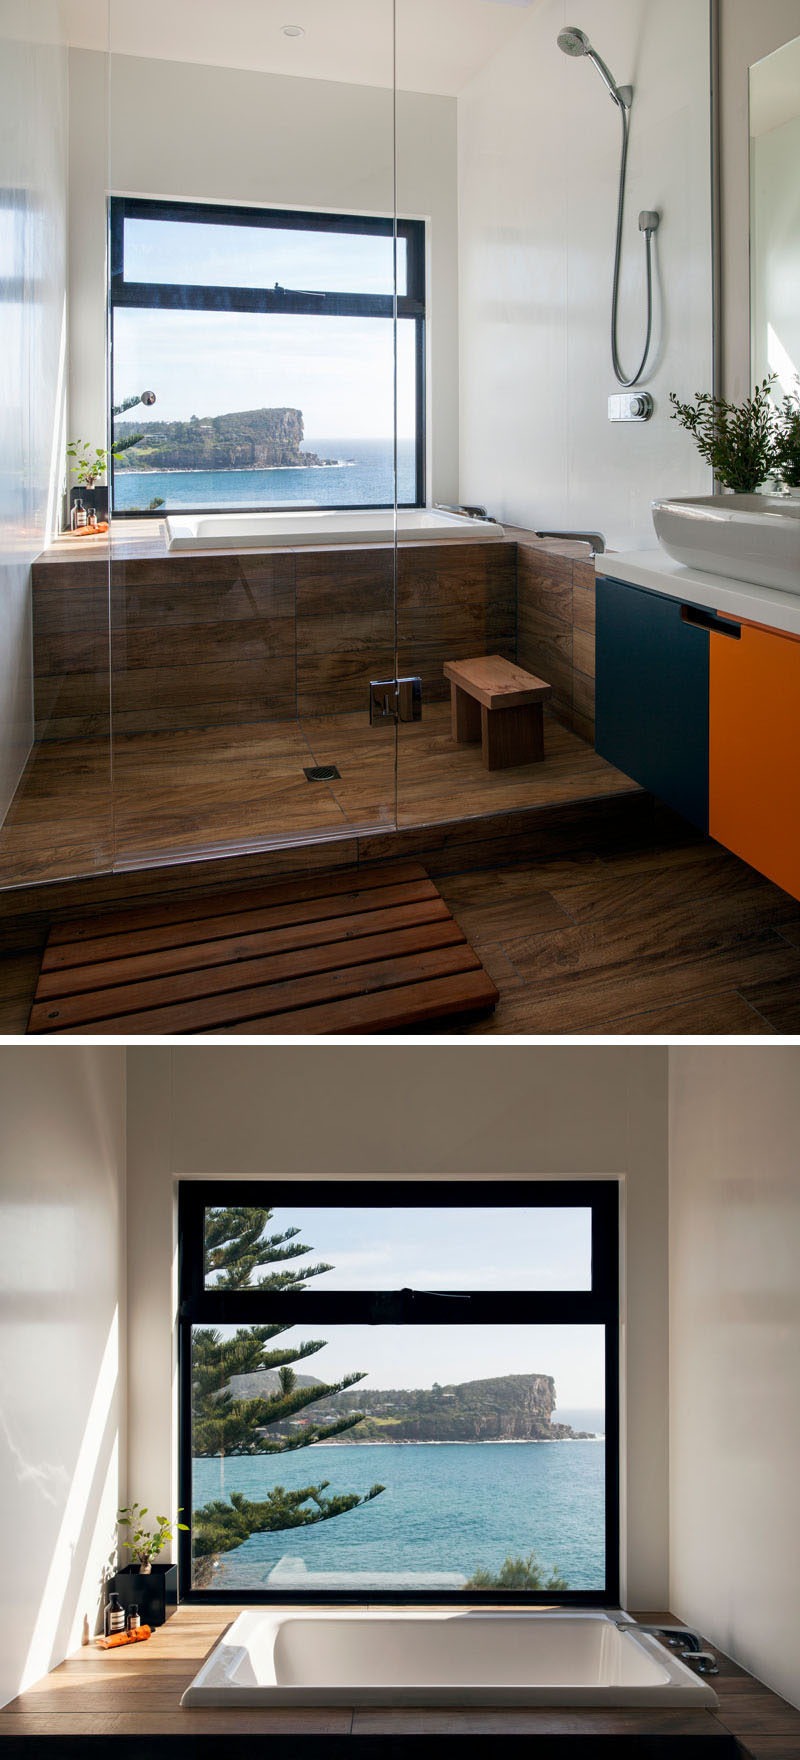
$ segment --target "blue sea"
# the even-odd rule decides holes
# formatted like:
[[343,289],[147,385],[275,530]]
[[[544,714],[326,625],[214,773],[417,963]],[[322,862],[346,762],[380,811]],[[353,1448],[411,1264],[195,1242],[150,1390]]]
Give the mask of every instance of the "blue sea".
[[[394,499],[393,442],[391,437],[379,439],[305,439],[304,450],[341,462],[325,467],[292,467],[268,470],[220,471],[151,471],[117,470],[114,484],[115,511],[146,510],[154,497],[164,500],[164,511],[236,506],[243,509],[287,505],[391,505]],[[398,501],[407,503],[415,500],[413,439],[398,440]]]
[[[349,1575],[357,1573],[360,1588],[367,1574],[374,1587],[393,1588],[410,1575],[416,1588],[458,1587],[481,1566],[496,1575],[508,1555],[525,1556],[533,1549],[547,1574],[556,1568],[572,1589],[600,1589],[604,1579],[604,1449],[601,1442],[321,1445],[276,1457],[226,1459],[223,1489],[218,1458],[193,1462],[193,1507],[239,1490],[256,1501],[278,1483],[289,1489],[329,1480],[329,1495],[368,1491],[377,1481],[387,1488],[372,1502],[314,1526],[253,1535],[241,1548],[223,1556],[214,1580],[216,1588],[259,1590],[276,1570],[270,1589],[302,1586],[302,1566],[309,1573],[331,1573],[342,1581],[323,1585],[346,1588]],[[562,1418],[580,1428],[580,1415]]]

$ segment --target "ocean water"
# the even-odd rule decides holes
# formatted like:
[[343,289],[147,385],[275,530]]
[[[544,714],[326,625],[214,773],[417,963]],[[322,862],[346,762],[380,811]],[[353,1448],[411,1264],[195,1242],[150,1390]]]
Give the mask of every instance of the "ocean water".
[[451,1572],[465,1581],[479,1566],[497,1573],[508,1555],[525,1556],[533,1549],[547,1573],[556,1568],[572,1589],[601,1589],[604,1577],[604,1449],[601,1441],[537,1443],[320,1445],[279,1456],[226,1460],[222,1487],[219,1459],[196,1460],[193,1467],[193,1507],[239,1490],[255,1501],[278,1483],[290,1489],[329,1480],[329,1495],[368,1491],[377,1481],[387,1488],[375,1501],[315,1526],[254,1535],[235,1552],[224,1555],[214,1581],[217,1588],[258,1590],[281,1561],[301,1560],[308,1572],[337,1574],[346,1588],[349,1573],[369,1574],[376,1587],[390,1587],[408,1572],[434,1578],[429,1587],[441,1587]]
[[[155,496],[165,501],[164,511],[218,507],[257,508],[286,505],[388,505],[394,501],[393,443],[391,437],[380,439],[305,439],[304,449],[321,457],[344,461],[330,466],[234,471],[148,471],[120,470],[115,473],[114,504],[116,511],[145,510]],[[414,501],[414,441],[398,440],[398,501]]]

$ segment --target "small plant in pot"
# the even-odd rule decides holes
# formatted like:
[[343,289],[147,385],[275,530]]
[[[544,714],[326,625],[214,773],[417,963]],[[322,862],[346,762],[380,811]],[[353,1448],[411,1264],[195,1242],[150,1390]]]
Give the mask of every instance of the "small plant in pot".
[[[157,1516],[158,1527],[154,1530],[144,1526],[144,1518],[148,1513],[148,1507],[135,1504],[118,1510],[117,1519],[118,1528],[129,1530],[123,1536],[123,1543],[129,1549],[131,1565],[144,1575],[151,1574],[153,1561],[173,1539],[172,1525],[166,1517]],[[188,1526],[177,1521],[175,1526],[177,1530],[188,1531]]]
[[776,473],[784,489],[794,498],[800,498],[800,381],[798,381],[798,389],[794,394],[785,396],[778,415],[776,443]]
[[755,494],[766,480],[777,473],[777,426],[776,411],[770,395],[776,375],[770,375],[754,388],[753,395],[738,405],[707,393],[696,393],[694,403],[683,403],[674,392],[670,393],[673,416],[693,437],[700,455],[709,462],[719,483],[736,494]]

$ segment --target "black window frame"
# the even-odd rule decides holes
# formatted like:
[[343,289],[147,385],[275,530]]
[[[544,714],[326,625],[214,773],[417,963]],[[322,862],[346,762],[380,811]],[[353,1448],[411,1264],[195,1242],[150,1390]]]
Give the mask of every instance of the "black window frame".
[[[199,1604],[260,1605],[309,1602],[338,1604],[363,1603],[364,1590],[201,1590],[191,1587],[192,1450],[191,1338],[194,1325],[257,1325],[278,1316],[292,1324],[330,1325],[543,1324],[603,1325],[605,1332],[605,1580],[602,1588],[556,1592],[490,1591],[492,1605],[620,1606],[619,1330],[619,1183],[616,1179],[552,1181],[317,1181],[216,1179],[178,1182],[178,1277],[179,1501],[191,1530],[178,1536],[179,1600]],[[204,1287],[204,1214],[206,1207],[249,1205],[262,1207],[395,1208],[591,1208],[591,1288],[587,1290],[474,1291],[356,1290],[220,1291]],[[369,1601],[378,1604],[464,1604],[464,1591],[369,1590]],[[314,1242],[314,1251],[324,1251],[324,1243]]]
[[[426,292],[426,248],[424,220],[313,212],[293,209],[266,208],[114,196],[109,199],[109,340],[110,430],[113,440],[114,368],[114,321],[117,308],[255,312],[412,319],[415,326],[415,383],[417,422],[415,440],[414,501],[397,502],[398,507],[420,507],[426,505]],[[124,231],[127,218],[239,226],[371,235],[405,240],[407,253],[406,293],[383,295],[316,291],[312,294],[283,289],[235,288],[192,284],[125,281],[124,267]],[[110,506],[114,519],[142,518],[141,511],[115,508],[115,477],[113,456],[110,462]],[[328,504],[331,510],[365,510],[394,503]],[[261,511],[290,511],[294,504],[270,502]],[[236,503],[229,507],[196,508],[196,512],[236,512]]]

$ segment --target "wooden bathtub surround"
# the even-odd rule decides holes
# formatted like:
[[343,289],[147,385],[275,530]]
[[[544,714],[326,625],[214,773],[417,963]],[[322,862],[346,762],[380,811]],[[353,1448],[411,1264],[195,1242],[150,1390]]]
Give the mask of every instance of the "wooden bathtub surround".
[[178,1700],[240,1607],[184,1606],[144,1644],[103,1653],[88,1644],[0,1711],[0,1748],[11,1760],[99,1754],[134,1753],[133,1743],[145,1743],[148,1760],[197,1760],[198,1755],[266,1753],[272,1737],[275,1753],[312,1759],[321,1752],[378,1754],[399,1752],[398,1741],[408,1737],[409,1756],[419,1755],[419,1736],[450,1738],[454,1755],[497,1753],[499,1744],[511,1740],[515,1753],[543,1752],[611,1760],[622,1760],[625,1754],[692,1760],[698,1752],[727,1754],[739,1740],[741,1760],[796,1760],[800,1747],[800,1713],[714,1649],[721,1669],[712,1682],[720,1700],[719,1709],[503,1707],[415,1707],[181,1708]]
[[541,761],[544,757],[543,703],[551,693],[551,685],[498,655],[488,655],[457,662],[447,661],[443,672],[450,682],[452,737],[456,743],[471,743],[480,740],[484,765],[491,771]]
[[516,546],[512,542],[409,544],[398,551],[396,628],[394,548],[386,545],[233,552],[169,553],[153,534],[133,542],[115,539],[109,556],[96,546],[55,544],[35,562],[32,573],[36,739],[55,740],[109,735],[109,591],[111,631],[111,724],[116,733],[142,733],[285,719],[289,716],[367,711],[369,678],[393,675],[395,650],[400,674],[421,676],[425,703],[446,699],[443,660],[496,650],[514,659],[516,639]]
[[517,543],[517,640],[516,657],[519,664],[549,680],[554,685],[550,705],[553,714],[590,744],[594,743],[595,616],[595,571],[586,544],[553,540],[537,540],[528,532],[505,528]]

